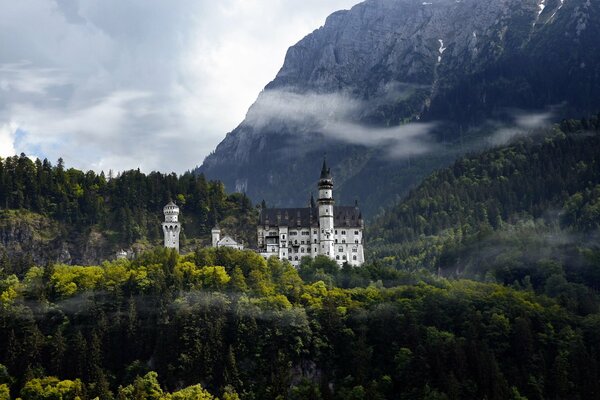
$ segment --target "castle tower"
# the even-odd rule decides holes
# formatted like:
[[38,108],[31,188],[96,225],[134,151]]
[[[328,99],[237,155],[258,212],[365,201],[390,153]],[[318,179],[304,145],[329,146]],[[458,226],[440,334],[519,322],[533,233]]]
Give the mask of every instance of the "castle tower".
[[162,224],[164,235],[164,246],[167,248],[173,248],[179,251],[179,236],[181,229],[181,224],[178,222],[179,208],[176,204],[170,201],[163,209],[165,220]]
[[212,247],[218,247],[218,244],[220,240],[220,236],[221,232],[219,227],[217,226],[215,226],[212,230],[211,232],[212,236]]
[[333,180],[329,169],[327,166],[326,161],[324,159],[318,187],[319,195],[317,200],[320,231],[319,232],[319,249],[318,254],[333,257],[334,253],[334,217]]

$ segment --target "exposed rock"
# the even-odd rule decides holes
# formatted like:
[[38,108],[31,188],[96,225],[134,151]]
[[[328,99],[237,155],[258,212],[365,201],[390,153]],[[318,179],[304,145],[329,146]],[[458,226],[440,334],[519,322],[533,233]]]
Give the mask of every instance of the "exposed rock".
[[[347,11],[339,11],[329,16],[324,26],[314,31],[288,50],[283,67],[250,109],[245,120],[224,139],[198,170],[209,177],[223,180],[230,191],[242,189],[255,201],[265,200],[272,205],[304,204],[314,186],[320,158],[326,151],[335,174],[339,200],[351,201],[359,197],[366,212],[371,214],[403,193],[431,170],[449,162],[473,143],[472,132],[491,119],[510,120],[509,108],[538,111],[560,103],[568,115],[583,115],[600,110],[600,51],[599,4],[585,0],[547,0],[541,9],[539,0],[434,0],[427,2],[412,0],[368,0]],[[388,130],[415,121],[436,123],[419,130]]]

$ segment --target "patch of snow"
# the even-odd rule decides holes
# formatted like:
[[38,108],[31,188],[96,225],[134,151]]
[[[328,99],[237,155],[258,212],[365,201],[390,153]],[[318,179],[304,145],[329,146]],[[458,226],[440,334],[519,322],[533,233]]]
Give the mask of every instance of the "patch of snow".
[[552,20],[560,9],[564,6],[564,1],[566,0],[560,0],[560,3],[558,7],[553,13],[550,18],[550,20]]
[[541,1],[538,5],[539,10],[538,13],[538,18],[546,7],[546,0],[541,0]]
[[438,63],[441,62],[442,56],[444,52],[446,49],[446,47],[444,47],[444,43],[442,39],[438,39],[438,41],[440,44],[439,50],[438,50],[440,55],[438,57]]

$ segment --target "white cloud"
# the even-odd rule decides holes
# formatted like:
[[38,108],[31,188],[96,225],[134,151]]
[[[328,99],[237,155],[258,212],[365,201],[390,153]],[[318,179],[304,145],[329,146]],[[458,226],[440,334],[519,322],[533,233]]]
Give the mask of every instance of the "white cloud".
[[17,127],[15,123],[10,122],[0,125],[0,157],[6,157],[14,155],[16,151],[14,147],[15,135]]
[[554,116],[554,112],[550,111],[535,113],[526,113],[522,111],[512,111],[514,122],[509,125],[503,123],[487,140],[492,146],[500,146],[506,144],[516,137],[528,134],[534,133],[536,128],[541,128],[550,124],[552,119]]
[[[273,131],[288,131],[303,134],[317,132],[337,141],[371,147],[385,147],[389,157],[398,158],[429,152],[436,148],[429,134],[436,125],[432,123],[412,123],[391,127],[378,127],[368,126],[359,122],[360,117],[377,105],[358,100],[345,93],[298,93],[290,89],[286,90],[268,90],[261,93],[258,100],[249,111],[245,122],[253,127],[255,131],[267,128]],[[398,89],[404,85],[388,85],[397,94],[401,94]]]
[[[329,13],[352,5],[356,0],[309,0],[299,3],[288,0],[224,0],[219,2],[188,0],[148,2],[144,0],[20,0],[16,2],[3,1],[0,17],[0,101],[1,151],[35,153],[54,160],[62,156],[68,164],[85,169],[123,169],[140,167],[144,170],[183,171],[200,163],[224,136],[239,123],[259,92],[275,75],[282,63],[287,48],[322,24]],[[15,144],[15,135],[6,133],[16,126],[22,134]]]

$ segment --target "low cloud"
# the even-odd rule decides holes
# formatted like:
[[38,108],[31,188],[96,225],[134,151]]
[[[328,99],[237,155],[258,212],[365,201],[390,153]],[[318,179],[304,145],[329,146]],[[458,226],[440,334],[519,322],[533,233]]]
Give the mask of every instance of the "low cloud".
[[549,126],[555,114],[552,110],[534,113],[529,113],[522,111],[512,111],[511,116],[513,120],[513,124],[501,124],[496,131],[488,139],[489,144],[496,146],[500,146],[508,143],[516,137],[531,134],[537,129]]
[[429,152],[436,148],[430,133],[436,127],[436,123],[412,123],[391,127],[370,126],[358,121],[377,106],[357,99],[346,93],[317,93],[313,92],[301,93],[288,89],[286,90],[269,90],[262,92],[257,101],[250,109],[245,121],[256,132],[266,129],[273,131],[287,131],[299,135],[317,132],[332,140],[369,147],[385,147],[388,157],[399,158]]

